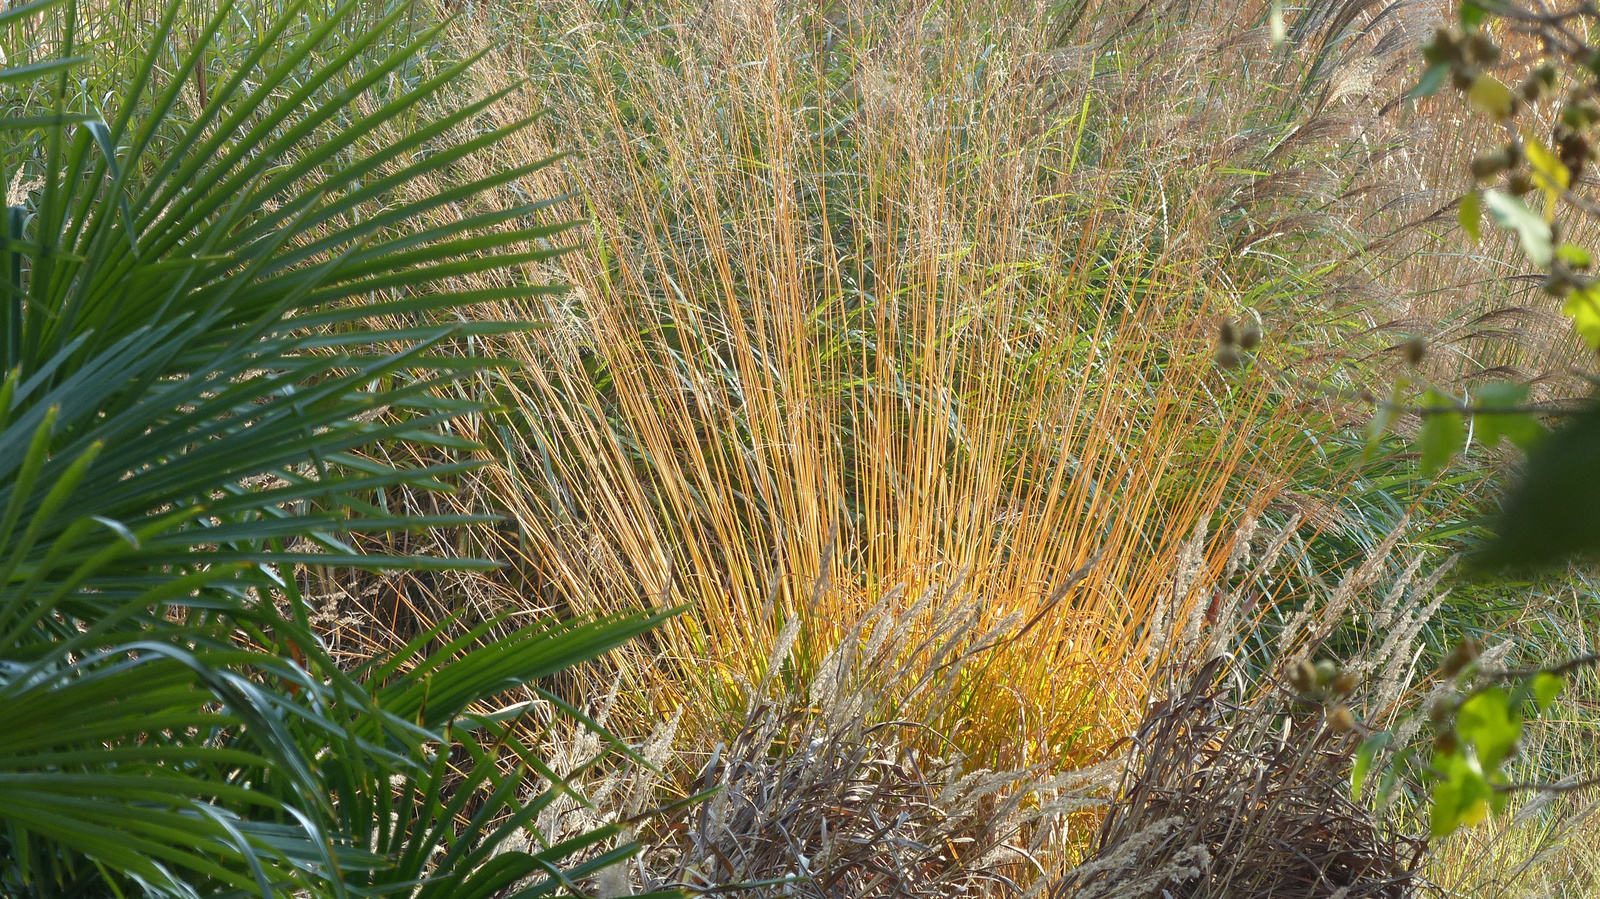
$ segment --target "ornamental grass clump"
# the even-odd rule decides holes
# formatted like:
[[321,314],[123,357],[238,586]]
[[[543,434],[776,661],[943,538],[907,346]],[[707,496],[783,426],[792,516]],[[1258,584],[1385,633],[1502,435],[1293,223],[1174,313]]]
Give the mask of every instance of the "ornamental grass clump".
[[[822,11],[761,2],[603,7],[566,3],[474,7],[460,27],[466,44],[506,38],[479,90],[508,90],[525,110],[544,109],[547,134],[529,133],[519,153],[575,152],[518,190],[572,189],[572,204],[554,211],[589,218],[577,252],[526,271],[568,279],[571,294],[485,308],[474,315],[539,318],[547,327],[490,341],[521,368],[481,379],[508,411],[470,432],[504,457],[463,500],[507,508],[518,527],[473,538],[515,565],[514,588],[542,607],[596,610],[686,602],[692,610],[637,657],[611,661],[638,722],[687,702],[689,729],[742,710],[784,621],[805,618],[787,678],[804,684],[854,621],[897,584],[914,594],[963,570],[992,622],[1017,611],[1035,623],[993,656],[983,675],[956,692],[937,723],[976,758],[1005,767],[1094,758],[1137,720],[1179,548],[1233,490],[1252,494],[1258,514],[1324,508],[1359,551],[1377,542],[1393,521],[1387,496],[1351,514],[1342,495],[1364,483],[1327,470],[1354,461],[1306,438],[1306,414],[1341,427],[1355,419],[1347,405],[1309,383],[1354,388],[1344,360],[1381,349],[1386,262],[1365,252],[1363,196],[1389,196],[1402,132],[1380,106],[1422,28],[1408,10],[1385,15],[1360,3],[1335,3],[1295,24],[1296,53],[1275,57],[1267,29],[1243,26],[1266,7],[1182,3],[1161,11],[1103,3],[1079,12],[1018,4],[941,9],[843,3]],[[1212,362],[1221,319],[1251,324],[1230,370]],[[1093,556],[1100,559],[1065,595],[1057,590]]]

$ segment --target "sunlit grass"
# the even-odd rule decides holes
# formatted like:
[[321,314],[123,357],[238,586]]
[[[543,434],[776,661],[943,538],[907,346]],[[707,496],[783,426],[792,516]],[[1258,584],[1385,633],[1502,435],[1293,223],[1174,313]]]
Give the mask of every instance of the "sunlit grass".
[[[1474,135],[1388,102],[1409,84],[1412,44],[1429,25],[1338,2],[1297,11],[1292,52],[1271,50],[1262,4],[1150,6],[989,4],[583,3],[511,1],[462,9],[451,33],[461,48],[494,48],[459,89],[509,92],[473,126],[485,130],[542,111],[541,127],[447,173],[463,180],[497,162],[571,152],[559,168],[502,192],[499,205],[570,190],[548,217],[585,219],[572,252],[524,277],[570,281],[570,294],[474,313],[538,322],[538,329],[458,350],[503,352],[520,365],[483,381],[504,412],[463,421],[462,432],[492,446],[500,464],[461,486],[460,507],[509,512],[509,526],[419,538],[432,553],[481,553],[513,562],[512,573],[478,581],[397,580],[378,591],[396,640],[447,613],[463,593],[528,615],[686,604],[688,615],[584,683],[591,698],[618,684],[617,719],[633,732],[682,707],[680,774],[735,729],[769,678],[801,692],[866,609],[940,591],[984,610],[974,636],[1008,625],[940,703],[899,710],[979,764],[1076,766],[1102,757],[1138,720],[1170,634],[1222,566],[1238,519],[1306,522],[1291,572],[1303,582],[1358,558],[1407,515],[1422,540],[1452,540],[1484,510],[1486,470],[1466,465],[1427,486],[1404,457],[1363,458],[1353,438],[1369,408],[1331,393],[1382,387],[1403,334],[1435,336],[1429,373],[1452,383],[1543,375],[1566,360],[1563,325],[1503,284],[1515,258],[1492,240],[1467,253],[1450,209]],[[1211,356],[1220,319],[1261,317],[1267,337],[1253,366],[1219,371]],[[1288,576],[1260,597],[1262,609],[1303,599]],[[1437,642],[1481,620],[1453,606]],[[792,653],[772,650],[793,620],[802,621]],[[463,268],[458,289],[496,286]],[[465,204],[440,210],[443,220],[485,211]]]
[[[1262,36],[1228,31],[1237,9],[1174,30],[1108,5],[1063,39],[1060,13],[1005,3],[958,13],[842,7],[815,16],[760,4],[658,6],[634,16],[569,2],[479,11],[464,24],[464,44],[507,43],[484,70],[489,91],[528,71],[538,78],[502,115],[548,107],[549,141],[510,149],[530,157],[568,148],[569,213],[590,218],[577,249],[557,265],[573,293],[536,308],[505,309],[549,324],[504,345],[524,367],[491,385],[511,414],[485,433],[507,457],[491,492],[522,528],[511,551],[542,601],[584,610],[685,602],[691,609],[648,656],[618,666],[640,713],[689,705],[688,720],[712,731],[743,708],[785,621],[805,621],[787,678],[804,683],[847,626],[887,593],[937,587],[980,598],[992,624],[1013,616],[1021,632],[991,653],[956,700],[927,719],[982,762],[1071,764],[1098,757],[1137,715],[1171,623],[1189,604],[1179,546],[1222,522],[1224,507],[1260,514],[1305,473],[1308,423],[1329,421],[1314,391],[1296,405],[1285,373],[1321,373],[1338,354],[1307,343],[1361,311],[1328,286],[1343,265],[1331,195],[1357,163],[1328,149],[1343,133],[1298,134],[1319,113],[1296,80],[1316,58],[1275,66]],[[1223,372],[1211,360],[1218,321],[1238,315],[1266,319],[1260,367]]]

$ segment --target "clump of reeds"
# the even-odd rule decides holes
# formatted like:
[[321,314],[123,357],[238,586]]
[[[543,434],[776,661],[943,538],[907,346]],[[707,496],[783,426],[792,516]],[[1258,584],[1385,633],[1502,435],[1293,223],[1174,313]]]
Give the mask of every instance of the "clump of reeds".
[[[1018,613],[987,626],[978,599],[959,578],[904,599],[897,591],[854,622],[812,677],[789,679],[803,624],[795,617],[781,629],[741,715],[726,724],[727,737],[709,745],[681,729],[681,709],[639,747],[645,762],[693,764],[691,777],[631,765],[590,783],[588,804],[573,799],[551,809],[551,827],[637,819],[647,851],[605,880],[605,895],[671,887],[759,896],[1022,896],[1047,890],[1055,897],[1409,897],[1421,888],[1425,841],[1408,833],[1409,817],[1374,790],[1353,797],[1350,770],[1355,747],[1369,728],[1391,727],[1428,687],[1412,681],[1419,640],[1444,598],[1437,590],[1442,567],[1423,577],[1424,552],[1396,561],[1401,529],[1292,612],[1256,602],[1260,585],[1304,561],[1293,545],[1302,521],[1264,529],[1246,515],[1214,569],[1204,566],[1205,533],[1195,533],[1175,563],[1193,600],[1172,602],[1155,643],[1162,680],[1139,722],[1099,765],[1085,767],[1046,762],[1015,769],[975,769],[950,739],[926,724],[996,648],[1016,639],[1030,623]],[[1326,654],[1340,640],[1347,690],[1309,695],[1288,687],[1286,672]],[[600,743],[588,734],[557,755],[557,770],[596,751]],[[696,794],[705,797],[652,818],[638,818],[643,810]],[[615,693],[595,709],[605,721]],[[1347,726],[1337,724],[1341,708],[1353,715]]]
[[[809,678],[852,621],[898,584],[914,593],[962,569],[992,622],[1015,611],[1035,620],[1025,635],[995,652],[979,682],[957,691],[937,724],[985,762],[1016,767],[1062,756],[1092,759],[1136,718],[1178,549],[1232,489],[1247,486],[1262,509],[1283,489],[1329,476],[1309,468],[1295,378],[1329,368],[1343,350],[1330,345],[1382,290],[1340,292],[1337,284],[1382,278],[1358,252],[1354,204],[1340,190],[1373,172],[1392,133],[1352,103],[1393,88],[1410,33],[1358,2],[1334,3],[1302,24],[1294,53],[1275,57],[1263,30],[1239,24],[1265,15],[1266,4],[1097,5],[1080,19],[1028,3],[956,10],[841,3],[825,13],[782,3],[660,4],[620,11],[567,2],[477,9],[465,22],[464,42],[512,38],[482,71],[483,88],[513,91],[485,114],[488,125],[546,107],[547,133],[509,151],[532,158],[572,147],[563,186],[580,200],[550,213],[590,219],[577,251],[539,269],[572,282],[572,294],[506,304],[500,313],[548,325],[494,348],[522,365],[485,383],[509,411],[473,434],[504,455],[483,490],[519,527],[489,538],[493,554],[515,562],[519,588],[542,606],[577,611],[684,602],[692,609],[635,659],[615,661],[639,716],[672,707],[739,710],[785,620],[805,617],[791,676]],[[1266,322],[1259,367],[1228,375],[1211,364],[1217,319],[1241,315]],[[1064,596],[1057,587],[1097,553],[1101,561]]]

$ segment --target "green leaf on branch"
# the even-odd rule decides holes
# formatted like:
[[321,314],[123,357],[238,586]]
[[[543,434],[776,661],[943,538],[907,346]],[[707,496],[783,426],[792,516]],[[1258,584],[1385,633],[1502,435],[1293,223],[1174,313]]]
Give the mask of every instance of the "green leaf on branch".
[[1433,784],[1430,829],[1433,838],[1444,837],[1463,826],[1471,827],[1481,822],[1487,815],[1490,803],[1494,798],[1494,791],[1478,760],[1470,755],[1458,751],[1447,754],[1436,752],[1433,761],[1433,767],[1439,779]]
[[1541,714],[1545,713],[1551,704],[1565,686],[1566,678],[1550,672],[1541,672],[1533,678],[1531,686],[1535,702]]
[[1522,717],[1513,710],[1510,695],[1501,687],[1494,687],[1477,693],[1463,703],[1458,712],[1456,727],[1459,739],[1474,746],[1479,763],[1487,769],[1496,770],[1512,753],[1522,734]]
[[1498,226],[1502,229],[1516,233],[1525,253],[1534,264],[1542,269],[1548,267],[1553,257],[1551,228],[1548,223],[1539,215],[1528,208],[1520,199],[1497,190],[1485,189],[1483,193],[1483,203]]
[[1486,15],[1483,7],[1469,0],[1465,0],[1461,4],[1459,10],[1459,17],[1461,24],[1465,30],[1471,30],[1480,24]]
[[1574,328],[1591,348],[1600,349],[1600,291],[1592,286],[1573,290],[1562,307],[1562,311],[1573,320]]
[[1458,210],[1458,220],[1463,229],[1475,244],[1481,239],[1481,202],[1478,192],[1474,190],[1462,197]]
[[1418,83],[1408,94],[1408,98],[1420,98],[1434,95],[1441,89],[1450,75],[1450,68],[1448,64],[1438,64],[1427,69]]
[[[1486,447],[1494,447],[1502,436],[1524,451],[1530,451],[1546,436],[1546,431],[1531,413],[1498,411],[1494,412],[1480,412],[1475,415],[1475,426],[1479,441]],[[1476,397],[1478,407],[1493,410],[1504,410],[1517,408],[1527,400],[1527,387],[1507,382],[1485,384],[1477,390]]]
[[1377,753],[1387,745],[1391,738],[1391,731],[1377,731],[1368,736],[1358,748],[1351,774],[1351,791],[1352,799],[1359,801],[1361,797],[1365,780]]
[[[1423,470],[1426,475],[1431,475],[1445,466],[1453,455],[1465,446],[1465,429],[1462,415],[1456,411],[1438,411],[1424,415],[1424,423],[1417,440]],[[1448,398],[1431,389],[1424,397],[1424,410],[1454,409],[1455,404]]]
[[1478,563],[1490,567],[1535,567],[1560,563],[1573,555],[1600,550],[1600,446],[1600,408],[1591,406],[1545,437],[1529,455],[1521,476],[1504,501],[1493,541],[1477,554]]

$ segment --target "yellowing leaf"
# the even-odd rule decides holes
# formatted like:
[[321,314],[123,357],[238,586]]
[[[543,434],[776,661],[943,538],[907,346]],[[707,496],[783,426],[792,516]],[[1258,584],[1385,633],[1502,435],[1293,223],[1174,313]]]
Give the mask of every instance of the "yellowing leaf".
[[1471,191],[1461,199],[1458,211],[1458,220],[1463,229],[1475,244],[1481,237],[1480,223],[1481,215],[1481,202],[1477,191]]
[[1489,810],[1488,803],[1481,797],[1475,800],[1463,810],[1460,820],[1461,826],[1470,828],[1482,823],[1485,819]]
[[1592,263],[1592,254],[1585,248],[1569,243],[1563,243],[1555,249],[1554,256],[1573,268],[1580,269],[1588,268]]
[[1561,310],[1572,319],[1575,329],[1591,348],[1600,349],[1600,291],[1592,286],[1575,290],[1570,293]]
[[1536,187],[1543,192],[1546,200],[1544,214],[1546,222],[1553,221],[1557,198],[1569,187],[1571,174],[1568,168],[1535,135],[1527,134],[1524,138],[1524,151],[1529,161]]
[[1468,92],[1470,101],[1487,115],[1498,121],[1510,118],[1513,100],[1511,90],[1493,76],[1485,73],[1476,76]]
[[1494,791],[1477,759],[1470,754],[1454,753],[1444,754],[1435,752],[1432,766],[1438,777],[1432,789],[1431,832],[1435,838],[1444,837],[1461,826],[1474,826],[1486,817]]

